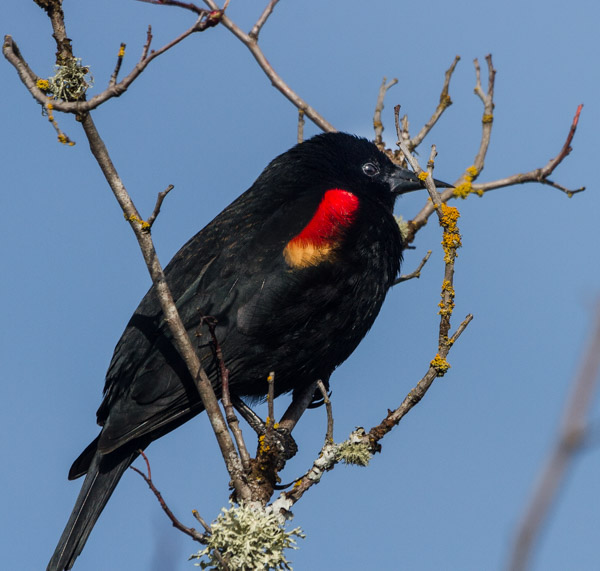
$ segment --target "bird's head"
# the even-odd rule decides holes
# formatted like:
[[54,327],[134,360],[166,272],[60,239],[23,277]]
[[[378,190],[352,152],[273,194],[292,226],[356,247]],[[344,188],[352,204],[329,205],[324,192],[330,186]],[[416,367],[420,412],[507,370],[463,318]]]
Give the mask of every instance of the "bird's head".
[[[424,188],[424,184],[414,173],[395,164],[371,142],[366,139],[344,133],[337,132],[320,134],[294,147],[276,159],[270,166],[276,168],[281,164],[292,170],[302,174],[302,182],[322,192],[335,188],[344,189],[358,196],[378,201],[391,211],[397,195]],[[448,187],[452,185],[435,180],[437,187]]]

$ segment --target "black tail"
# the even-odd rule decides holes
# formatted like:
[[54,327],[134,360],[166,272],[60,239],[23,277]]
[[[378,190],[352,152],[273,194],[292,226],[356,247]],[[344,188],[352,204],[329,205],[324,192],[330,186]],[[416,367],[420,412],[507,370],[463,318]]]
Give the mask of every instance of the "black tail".
[[120,479],[125,471],[139,454],[137,450],[123,454],[119,454],[119,458],[110,460],[96,452],[91,461],[82,487],[71,515],[50,562],[46,571],[62,571],[71,569],[75,560],[81,552],[97,520]]

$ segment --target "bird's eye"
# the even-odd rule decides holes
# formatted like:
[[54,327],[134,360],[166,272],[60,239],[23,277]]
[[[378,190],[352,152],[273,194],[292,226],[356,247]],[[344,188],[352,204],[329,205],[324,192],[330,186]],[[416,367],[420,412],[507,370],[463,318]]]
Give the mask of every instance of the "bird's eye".
[[379,174],[379,169],[375,164],[371,163],[367,163],[362,166],[363,173],[364,172],[367,176],[372,177],[378,174]]

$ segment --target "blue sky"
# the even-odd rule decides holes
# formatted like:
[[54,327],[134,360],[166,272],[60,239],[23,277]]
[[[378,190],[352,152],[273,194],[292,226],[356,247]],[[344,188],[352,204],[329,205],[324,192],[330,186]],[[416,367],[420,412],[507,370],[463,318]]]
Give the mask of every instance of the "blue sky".
[[[457,53],[463,56],[450,86],[453,104],[420,150],[424,159],[432,142],[437,145],[436,177],[453,182],[473,161],[479,142],[481,106],[474,94],[473,58],[492,52],[497,73],[494,130],[482,182],[542,166],[561,148],[578,103],[585,104],[571,154],[552,178],[569,187],[587,186],[589,190],[570,199],[552,188],[531,183],[458,202],[463,243],[457,263],[455,325],[469,312],[476,317],[450,354],[451,370],[388,438],[368,469],[337,467],[295,507],[295,521],[308,536],[290,556],[296,569],[503,569],[517,522],[554,437],[569,385],[578,367],[600,289],[598,254],[597,132],[599,127],[598,4],[589,0],[553,1],[302,2],[282,1],[260,35],[267,58],[293,88],[339,129],[372,137],[372,113],[382,76],[400,78],[385,107],[386,140],[393,143],[393,105],[400,102],[415,132],[435,108],[445,71]],[[6,569],[45,569],[81,485],[65,480],[70,463],[97,433],[95,414],[113,347],[150,281],[133,237],[88,150],[80,127],[71,117],[57,116],[60,126],[78,145],[69,148],[57,144],[54,132],[9,65],[3,59],[2,153],[0,225],[3,278],[0,282],[4,336],[0,351],[4,374],[0,418],[3,560]],[[272,87],[243,46],[221,27],[192,37],[153,63],[127,93],[97,110],[93,117],[140,212],[150,214],[158,191],[175,184],[152,233],[163,264],[189,238],[254,181],[267,162],[296,142],[296,110]],[[373,331],[332,379],[336,440],[343,440],[356,425],[371,427],[400,401],[425,371],[436,350],[439,291],[443,270],[439,228],[432,220],[406,255],[404,270],[411,270],[429,248],[435,251],[422,276],[391,291]],[[78,571],[193,569],[186,557],[198,548],[171,527],[140,478],[131,471],[124,476],[75,567]],[[66,1],[67,27],[77,55],[92,69],[98,93],[108,81],[120,42],[128,43],[124,71],[134,65],[152,23],[157,48],[191,25],[191,13],[124,0]],[[227,477],[205,417],[200,417],[148,448],[155,482],[174,511],[190,525],[192,508],[211,521],[227,501]],[[598,569],[600,450],[592,445],[575,462],[540,542],[533,565],[535,570]],[[9,0],[0,5],[2,32],[12,34],[36,74],[51,76],[55,49],[46,15],[32,2]],[[296,435],[301,449],[281,477],[289,482],[307,469],[321,446],[325,428],[324,410],[307,413]],[[265,2],[232,0],[228,14],[248,31]],[[423,192],[400,199],[396,212],[410,218],[426,200]],[[598,419],[598,402],[593,402],[591,418]],[[307,136],[318,131],[307,122]]]

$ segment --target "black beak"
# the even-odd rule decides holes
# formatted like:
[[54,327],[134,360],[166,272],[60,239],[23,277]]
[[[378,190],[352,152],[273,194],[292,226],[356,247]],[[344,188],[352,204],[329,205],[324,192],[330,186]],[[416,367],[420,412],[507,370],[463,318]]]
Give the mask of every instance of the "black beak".
[[[411,171],[404,169],[398,167],[387,176],[387,180],[390,185],[392,192],[397,195],[425,188],[425,184]],[[434,179],[435,186],[439,188],[452,188],[453,185]]]

